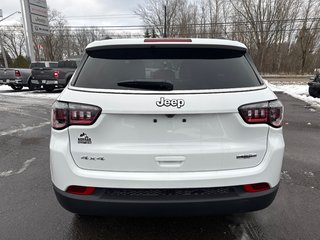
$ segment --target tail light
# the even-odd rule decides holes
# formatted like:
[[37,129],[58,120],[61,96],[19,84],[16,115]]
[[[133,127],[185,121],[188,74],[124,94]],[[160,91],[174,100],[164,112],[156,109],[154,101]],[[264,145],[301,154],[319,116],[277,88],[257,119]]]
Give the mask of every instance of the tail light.
[[58,70],[54,70],[53,75],[54,78],[59,78],[59,71]]
[[56,101],[52,106],[51,117],[51,124],[52,128],[59,130],[59,129],[63,129],[69,126],[74,125],[92,125],[97,119],[101,112],[101,108],[96,106],[81,104]]
[[277,128],[282,126],[283,120],[283,113],[284,111],[283,106],[279,100],[275,100],[275,101],[256,103],[252,104],[244,105],[239,108],[239,112],[244,121],[249,124],[254,124],[265,123]]
[[93,187],[76,186],[69,186],[66,191],[68,193],[79,195],[91,195],[95,192],[95,188]]
[[268,183],[255,183],[257,184],[252,184],[244,185],[243,188],[245,192],[259,192],[264,191],[270,189],[270,187]]
[[15,77],[21,77],[21,74],[19,70],[15,70]]

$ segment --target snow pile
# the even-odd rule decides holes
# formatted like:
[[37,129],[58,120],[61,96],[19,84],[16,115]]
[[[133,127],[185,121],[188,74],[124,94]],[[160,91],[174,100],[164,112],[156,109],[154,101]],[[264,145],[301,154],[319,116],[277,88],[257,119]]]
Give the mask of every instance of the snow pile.
[[308,92],[308,90],[309,86],[306,84],[301,85],[297,84],[288,84],[283,85],[279,84],[276,85],[266,82],[269,88],[270,88],[275,92],[283,92],[293,97],[303,101],[311,105],[316,107],[320,107],[320,98],[315,98],[310,96]]

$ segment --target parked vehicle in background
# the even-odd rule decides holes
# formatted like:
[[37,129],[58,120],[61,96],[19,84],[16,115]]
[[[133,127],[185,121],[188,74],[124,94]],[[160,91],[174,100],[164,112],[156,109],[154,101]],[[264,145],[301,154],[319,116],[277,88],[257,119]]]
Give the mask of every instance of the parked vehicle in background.
[[320,69],[315,69],[315,73],[314,77],[312,77],[310,82],[308,82],[309,88],[309,95],[313,97],[320,97]]
[[31,69],[23,68],[3,68],[1,69],[0,70],[0,85],[4,85],[2,84],[8,85],[14,90],[23,90],[21,89],[25,86],[28,86],[28,82],[31,77]]
[[238,42],[218,39],[125,39],[97,41],[88,45],[84,58],[71,81],[52,106],[50,153],[51,178],[58,201],[66,210],[83,215],[206,215],[253,211],[265,208],[273,201],[278,189],[284,150],[284,143],[282,131],[283,107],[277,97],[264,83],[248,54],[246,46]]
[[56,88],[63,88],[67,85],[76,69],[79,61],[81,60],[79,59],[70,59],[68,60],[63,60],[58,62],[56,67],[38,68],[33,69],[32,72],[32,78],[30,82],[35,88],[39,88],[43,87],[46,91],[51,92]]
[[31,72],[31,77],[28,82],[28,86],[30,90],[34,90],[42,88],[41,87],[41,85],[35,84],[32,83],[33,76],[38,74],[42,72],[47,69],[50,70],[54,68],[57,68],[58,64],[58,62],[53,62],[45,61],[43,62],[36,62],[31,64],[32,71]]
[[2,84],[9,85],[12,89],[17,90],[22,90],[23,87],[27,87],[31,90],[35,90],[35,85],[34,87],[31,83],[32,75],[32,69],[36,69],[50,67],[57,67],[57,62],[42,61],[40,62],[35,62],[31,63],[29,68],[1,68],[0,71],[0,84]]

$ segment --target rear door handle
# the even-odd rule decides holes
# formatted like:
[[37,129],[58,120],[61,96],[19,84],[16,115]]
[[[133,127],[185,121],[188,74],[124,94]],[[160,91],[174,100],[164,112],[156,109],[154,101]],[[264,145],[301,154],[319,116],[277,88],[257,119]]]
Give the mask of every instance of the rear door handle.
[[180,167],[183,165],[186,159],[186,157],[182,156],[157,156],[159,157],[155,157],[155,159],[160,167],[171,167],[175,168]]

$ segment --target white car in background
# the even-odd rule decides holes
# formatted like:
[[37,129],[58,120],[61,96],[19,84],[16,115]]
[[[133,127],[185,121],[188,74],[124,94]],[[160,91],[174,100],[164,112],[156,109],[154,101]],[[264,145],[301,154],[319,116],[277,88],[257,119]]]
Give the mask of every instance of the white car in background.
[[127,39],[95,41],[87,46],[85,56],[70,82],[52,107],[52,127],[50,147],[51,176],[57,198],[61,205],[69,211],[84,215],[205,215],[244,212],[262,209],[271,204],[278,190],[284,150],[284,143],[282,131],[283,106],[276,96],[264,83],[251,60],[244,45],[235,41],[212,39]]

